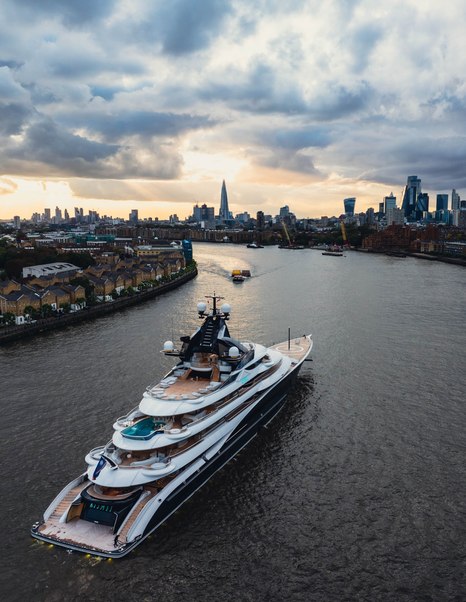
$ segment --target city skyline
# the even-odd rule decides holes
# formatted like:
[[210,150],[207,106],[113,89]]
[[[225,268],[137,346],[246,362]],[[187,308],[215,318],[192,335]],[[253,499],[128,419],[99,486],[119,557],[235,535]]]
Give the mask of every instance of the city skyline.
[[136,208],[140,217],[190,214],[195,203],[219,206],[221,180],[226,180],[230,211],[275,213],[285,204],[302,218],[342,214],[343,198],[356,197],[356,212],[377,206],[391,191],[400,204],[407,175],[418,174],[431,198],[456,190],[464,198],[466,189],[464,113],[466,106],[465,57],[461,47],[466,17],[460,0],[444,4],[434,0],[419,5],[413,0],[380,5],[370,1],[316,3],[311,1],[280,3],[207,0],[199,6],[184,0],[169,3],[115,0],[40,3],[3,0],[0,30],[0,219],[30,215],[58,205],[71,213],[75,206],[123,217]]

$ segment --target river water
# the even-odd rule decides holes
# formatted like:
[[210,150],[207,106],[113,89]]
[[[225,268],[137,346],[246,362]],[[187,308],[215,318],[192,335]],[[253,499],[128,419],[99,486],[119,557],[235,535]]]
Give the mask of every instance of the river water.
[[[241,246],[194,244],[200,274],[195,280],[157,299],[109,316],[1,348],[2,565],[0,591],[2,600],[95,601],[219,601],[466,600],[466,270],[460,267],[410,258],[403,259],[349,252],[346,257],[328,257],[315,250],[290,251],[271,248],[252,250]],[[111,439],[113,420],[137,404],[146,385],[162,375],[171,363],[159,353],[165,340],[192,333],[197,326],[196,303],[215,291],[232,305],[231,335],[269,345],[296,334],[314,333],[313,362],[306,363],[282,413],[233,461],[221,470],[152,536],[127,557],[118,561],[99,560],[35,542],[28,531],[63,485],[83,471],[86,451]],[[250,269],[253,277],[239,285],[228,278],[233,268]]]

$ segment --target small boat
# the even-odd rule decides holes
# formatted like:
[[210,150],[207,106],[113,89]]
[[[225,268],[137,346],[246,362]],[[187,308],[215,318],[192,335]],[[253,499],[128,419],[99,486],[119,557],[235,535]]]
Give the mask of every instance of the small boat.
[[237,274],[232,277],[232,281],[235,283],[239,283],[244,282],[245,278],[242,274]]
[[291,245],[279,245],[278,248],[280,249],[297,250],[301,250],[305,248],[303,245],[289,244]]
[[339,251],[325,251],[321,253],[323,254],[321,255],[330,256],[343,256],[343,252]]
[[[215,295],[206,297],[213,304],[208,312],[206,302],[197,304],[197,313],[203,324],[190,336],[182,336],[179,350],[171,341],[164,342],[163,355],[178,357],[178,361],[165,376],[147,387],[139,404],[114,422],[111,440],[94,448],[86,456],[86,469],[66,485],[51,502],[40,520],[32,526],[31,533],[34,538],[74,551],[110,558],[122,557],[139,545],[220,469],[251,441],[284,405],[287,394],[299,371],[312,349],[312,335],[304,335],[267,347],[259,344],[235,339],[230,334],[227,323],[232,309],[226,302],[218,307],[221,298]],[[45,479],[43,486],[48,487],[51,479]]]
[[247,248],[257,249],[264,248],[264,247],[256,242],[252,242],[252,243],[247,244]]

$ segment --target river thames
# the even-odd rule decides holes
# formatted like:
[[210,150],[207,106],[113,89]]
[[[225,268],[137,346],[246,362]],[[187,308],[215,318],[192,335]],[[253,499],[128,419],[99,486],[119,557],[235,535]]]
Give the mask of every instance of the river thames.
[[[103,318],[0,348],[2,415],[2,564],[0,592],[3,600],[84,601],[285,601],[466,600],[466,268],[429,261],[350,252],[344,257],[328,257],[315,250],[248,249],[244,246],[193,244],[200,275],[194,280],[156,299]],[[113,420],[138,404],[146,385],[163,375],[172,363],[160,354],[164,341],[192,333],[198,325],[196,304],[215,291],[233,307],[229,328],[234,337],[268,345],[294,335],[313,332],[313,361],[305,364],[281,414],[232,461],[222,469],[157,531],[126,558],[116,561],[101,560],[34,541],[28,531],[62,487],[85,469],[85,453],[111,438]],[[231,283],[231,269],[250,269],[252,277],[240,284]]]

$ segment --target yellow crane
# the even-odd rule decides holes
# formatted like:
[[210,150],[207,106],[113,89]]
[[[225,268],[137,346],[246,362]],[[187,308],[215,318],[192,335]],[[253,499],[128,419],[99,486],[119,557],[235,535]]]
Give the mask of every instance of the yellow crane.
[[346,248],[350,248],[350,246],[347,238],[346,229],[345,225],[343,221],[340,221],[340,225],[342,234],[343,244]]
[[291,240],[289,235],[288,230],[286,226],[286,223],[283,221],[282,223],[284,231],[286,235],[288,242],[288,246],[291,247],[292,245]]

